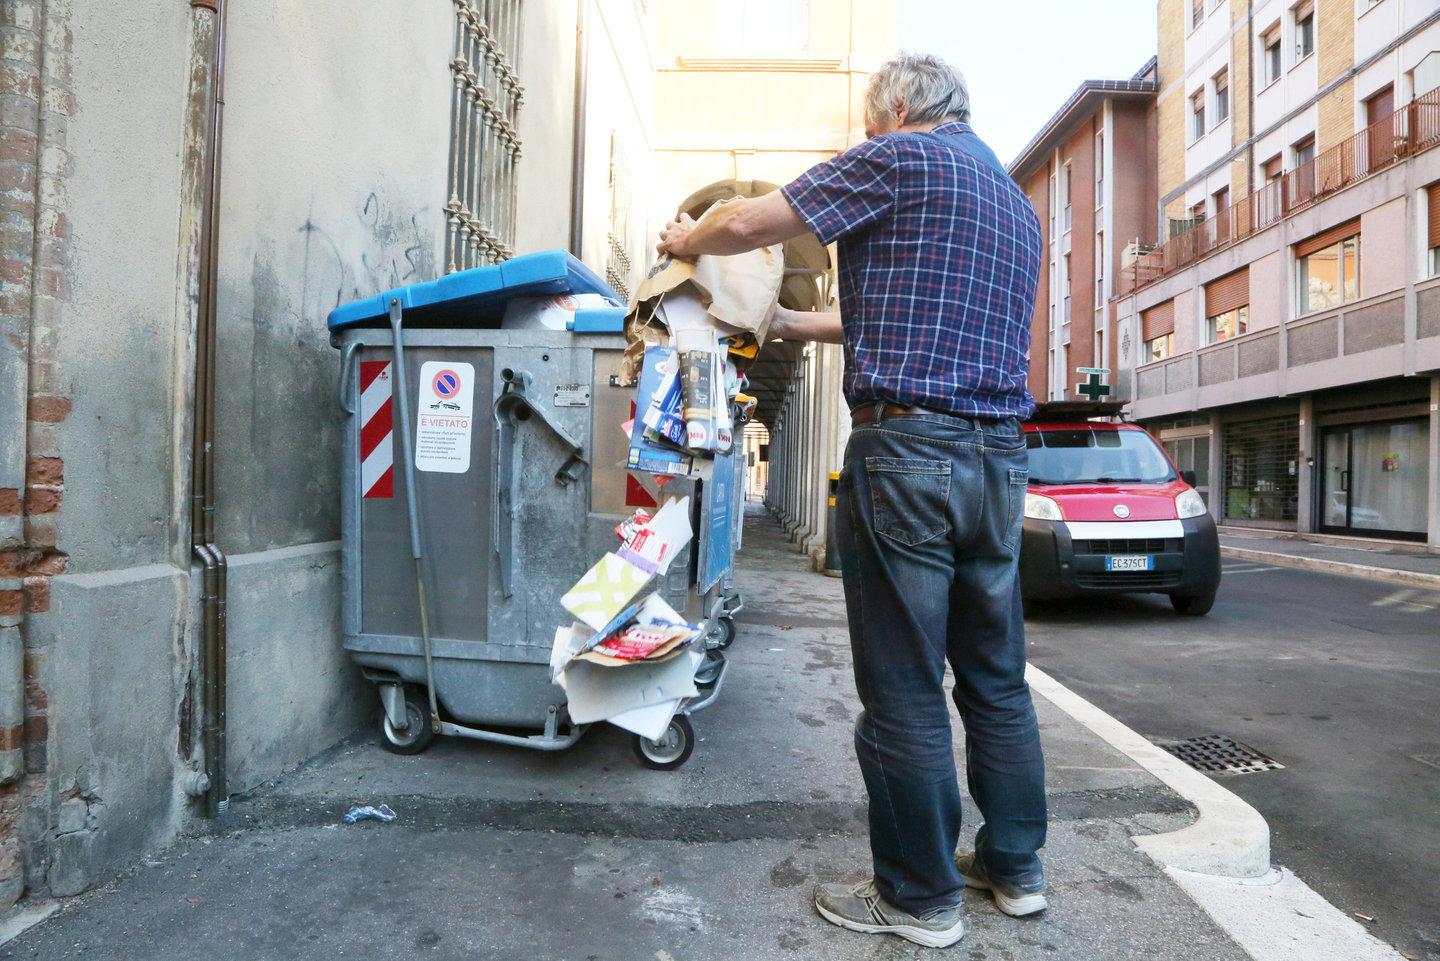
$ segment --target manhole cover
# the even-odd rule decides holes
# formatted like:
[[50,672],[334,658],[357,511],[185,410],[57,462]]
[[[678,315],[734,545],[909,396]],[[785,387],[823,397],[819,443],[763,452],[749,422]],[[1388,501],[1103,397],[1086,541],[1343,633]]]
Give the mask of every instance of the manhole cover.
[[1197,770],[1210,774],[1243,774],[1280,769],[1284,766],[1273,759],[1227,736],[1221,735],[1205,735],[1181,740],[1153,738],[1153,742]]

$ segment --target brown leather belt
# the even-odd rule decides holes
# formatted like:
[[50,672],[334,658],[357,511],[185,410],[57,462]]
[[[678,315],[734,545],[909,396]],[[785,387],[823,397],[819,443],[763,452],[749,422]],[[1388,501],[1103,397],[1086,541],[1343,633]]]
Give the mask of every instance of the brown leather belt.
[[886,402],[876,403],[860,404],[852,410],[852,428],[858,428],[882,420],[900,417],[935,415],[962,417],[981,425],[1000,423],[995,418],[978,418],[947,414],[946,412],[918,405],[908,407]]

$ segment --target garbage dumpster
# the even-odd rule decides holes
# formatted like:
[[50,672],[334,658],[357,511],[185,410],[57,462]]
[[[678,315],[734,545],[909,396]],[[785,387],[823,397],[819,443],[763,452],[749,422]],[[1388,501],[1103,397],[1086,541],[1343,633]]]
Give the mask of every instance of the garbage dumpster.
[[[342,462],[343,644],[380,692],[382,743],[396,753],[419,753],[437,733],[545,750],[569,748],[586,730],[568,720],[565,691],[551,682],[549,663],[560,598],[614,541],[617,521],[631,514],[637,487],[624,471],[632,391],[620,384],[623,306],[604,281],[567,253],[556,251],[523,256],[499,265],[472,269],[338,307],[329,316],[332,343],[342,354],[340,402],[347,415]],[[706,655],[695,670],[698,696],[688,700],[661,739],[635,745],[643,760],[655,767],[676,767],[689,756],[694,737],[686,716],[712,702],[720,690],[735,603],[722,600],[717,580],[697,588],[694,561],[673,566],[657,587],[667,602],[707,632]],[[666,493],[694,491],[697,480],[679,476]]]

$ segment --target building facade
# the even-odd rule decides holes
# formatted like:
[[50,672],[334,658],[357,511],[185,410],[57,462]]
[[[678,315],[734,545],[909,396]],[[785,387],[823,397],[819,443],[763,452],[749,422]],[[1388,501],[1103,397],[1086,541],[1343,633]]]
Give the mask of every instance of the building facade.
[[1133,417],[1152,428],[1185,468],[1195,468],[1211,510],[1224,525],[1404,540],[1440,547],[1440,267],[1440,90],[1440,8],[1418,0],[1219,0],[1160,0],[1157,98],[1158,194],[1152,209],[1156,246],[1142,249],[1121,272],[1114,305],[1121,383]]
[[[471,0],[109,4],[88,0],[0,0],[0,584],[0,909],[24,895],[72,895],[174,837],[187,823],[355,732],[372,719],[374,698],[339,646],[339,363],[324,322],[336,304],[527,251],[567,247],[627,294],[650,265],[657,226],[681,208],[784,181],[858,139],[858,94],[870,69],[894,47],[891,4],[790,0],[723,4],[672,0]],[[838,381],[838,364],[787,347],[767,356],[766,422],[794,426],[801,418],[787,388],[792,378]],[[818,303],[830,260],[816,243],[785,283],[792,304]]]
[[1153,211],[1157,188],[1154,158],[1156,71],[1153,59],[1128,81],[1093,80],[1084,82],[1009,166],[1009,173],[1028,194],[1040,220],[1046,254],[1032,327],[1029,388],[1036,400],[1059,400],[1076,396],[1073,389],[1085,380],[1076,367],[1115,369],[1114,304],[1117,274],[1140,245],[1153,245],[1156,239]]

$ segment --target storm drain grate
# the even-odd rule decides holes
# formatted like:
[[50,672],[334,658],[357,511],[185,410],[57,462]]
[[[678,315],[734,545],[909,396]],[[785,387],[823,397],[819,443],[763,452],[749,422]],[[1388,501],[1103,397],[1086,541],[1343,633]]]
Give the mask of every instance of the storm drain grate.
[[1281,769],[1285,767],[1273,759],[1225,735],[1205,735],[1181,740],[1163,739],[1152,739],[1157,745],[1199,771],[1209,774],[1244,774]]

